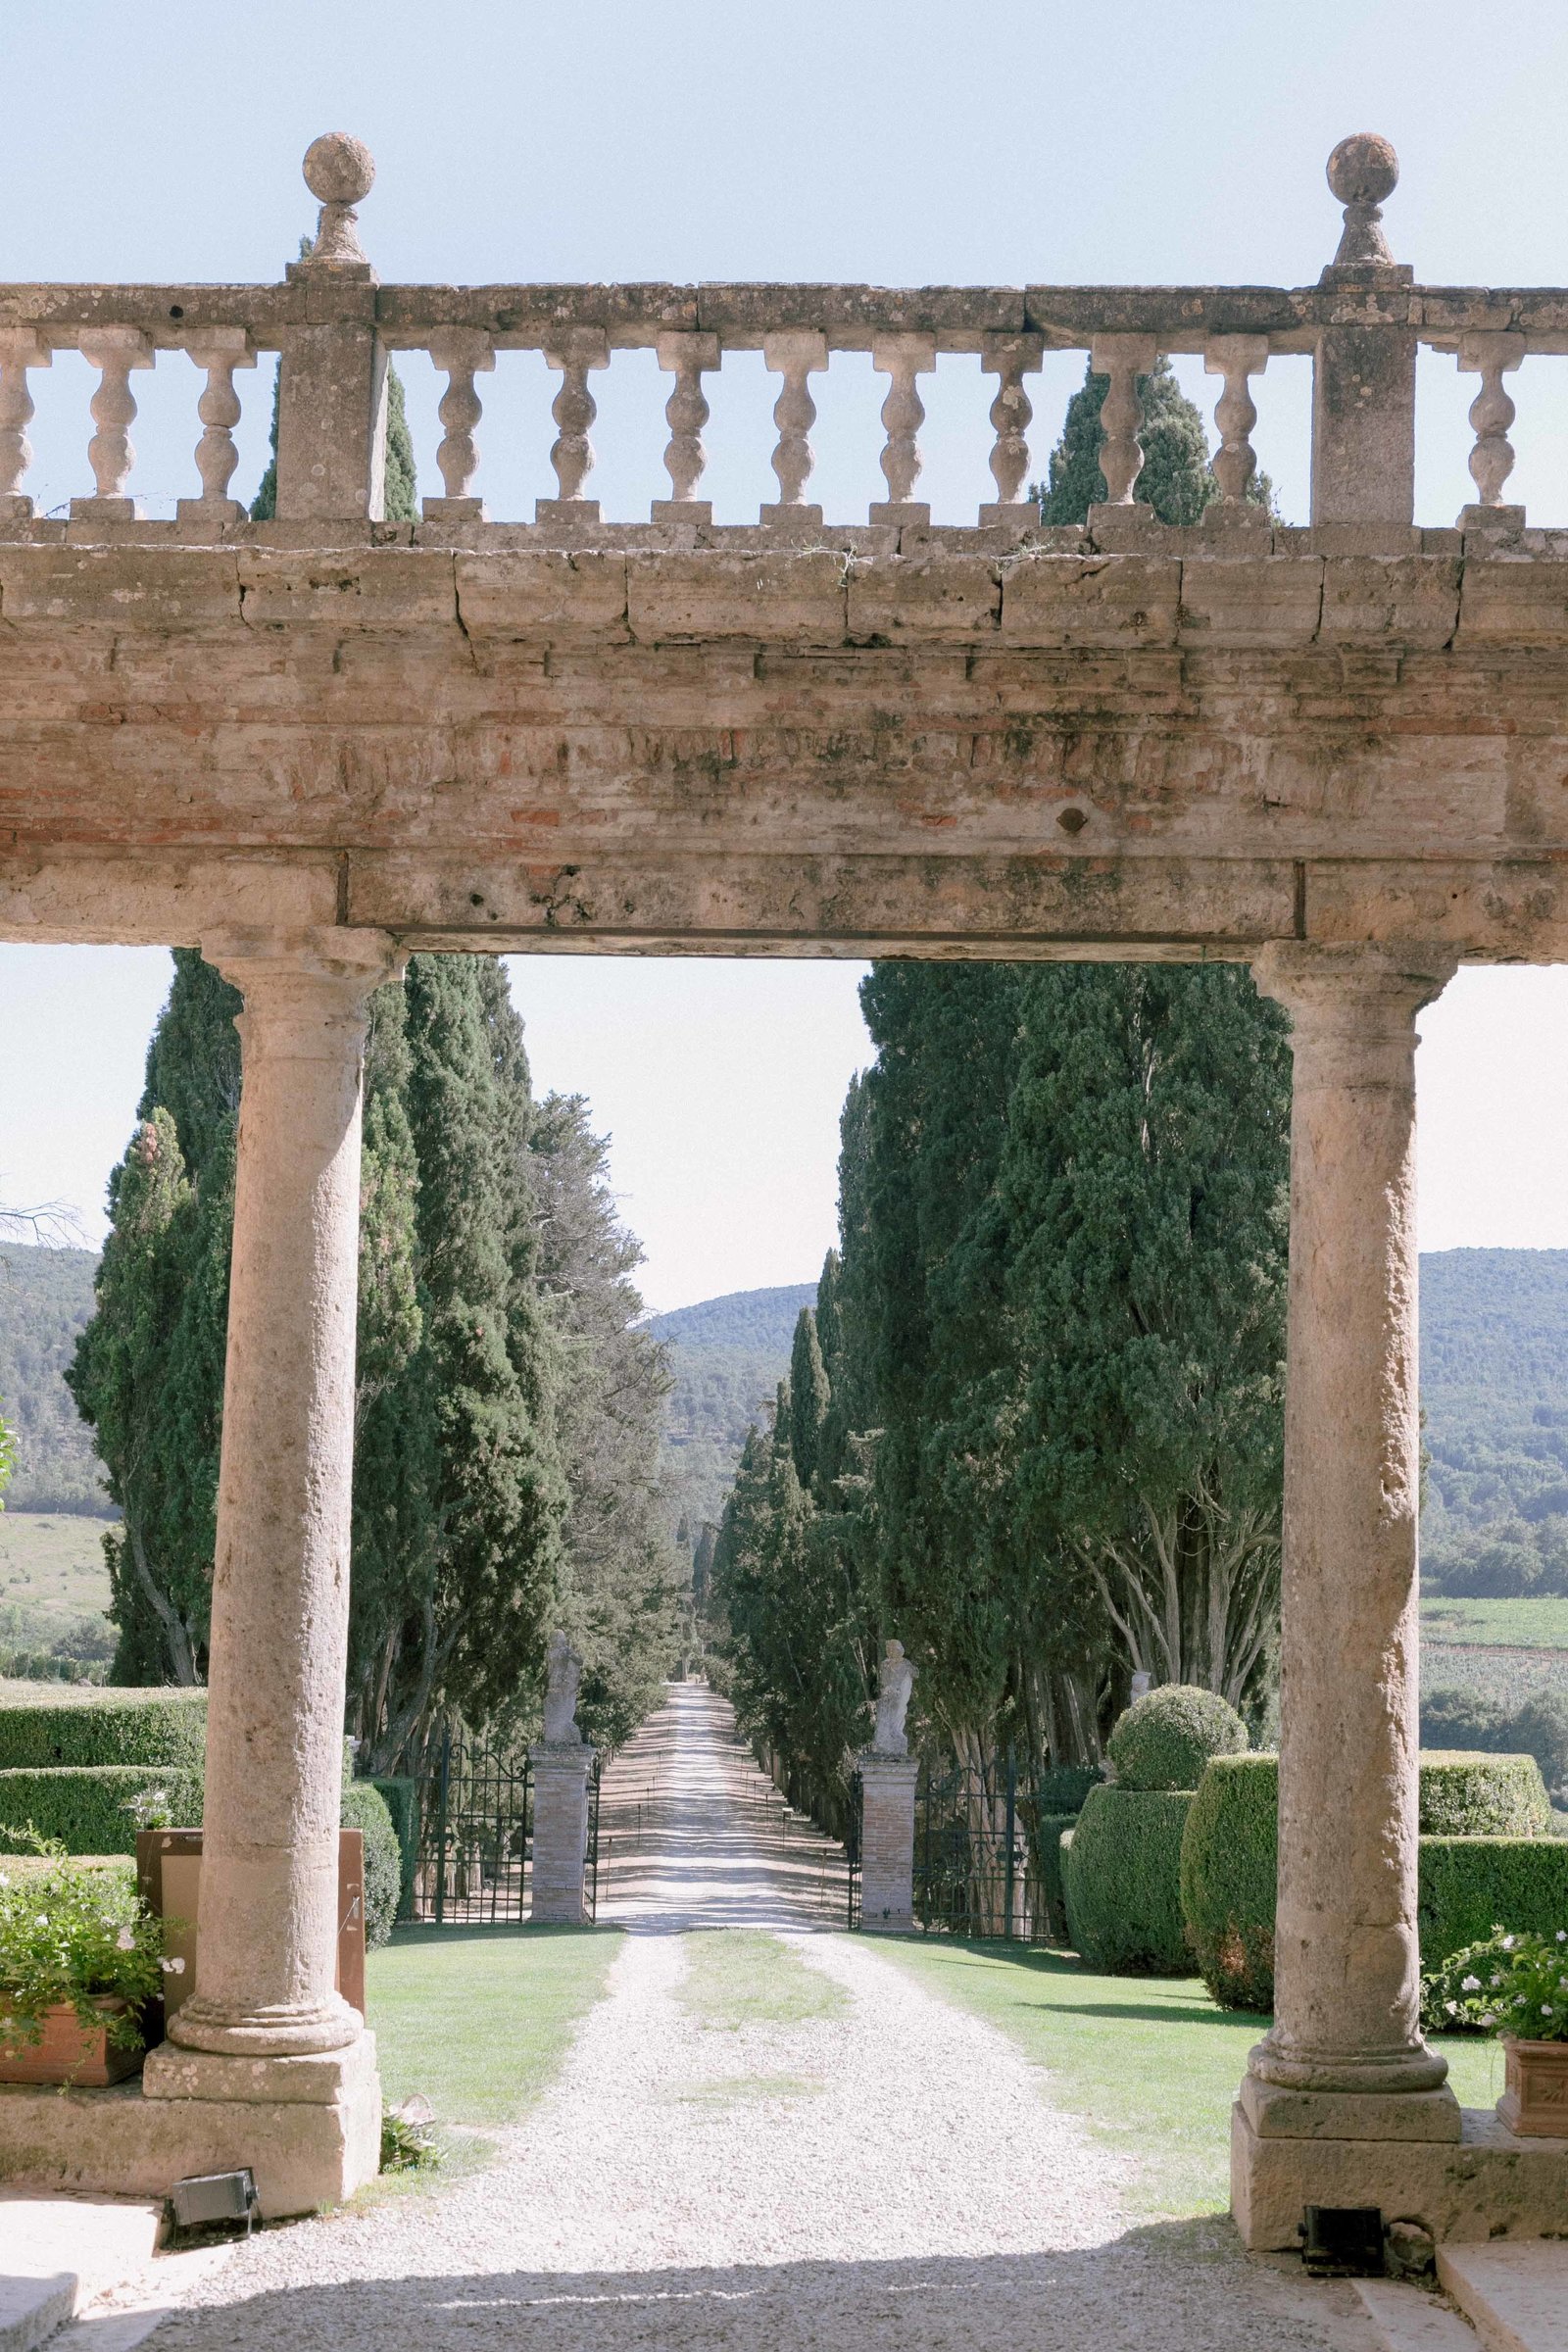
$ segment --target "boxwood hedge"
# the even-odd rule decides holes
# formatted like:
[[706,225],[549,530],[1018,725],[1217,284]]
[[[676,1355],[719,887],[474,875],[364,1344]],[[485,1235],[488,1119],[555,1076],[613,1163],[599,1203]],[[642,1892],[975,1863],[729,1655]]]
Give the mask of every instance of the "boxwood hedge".
[[167,1770],[151,1764],[102,1764],[35,1770],[0,1769],[0,1851],[17,1852],[27,1850],[24,1832],[28,1825],[42,1837],[59,1839],[71,1853],[94,1855],[134,1853],[136,1821],[124,1808],[133,1798],[163,1791],[176,1827],[199,1827],[202,1817],[203,1785],[201,1771],[182,1766]]
[[1164,1685],[1146,1692],[1122,1712],[1105,1743],[1117,1786],[1136,1790],[1197,1790],[1206,1763],[1213,1755],[1245,1751],[1250,1741],[1242,1717],[1221,1695],[1200,1686]]
[[382,1777],[370,1779],[365,1784],[379,1791],[386,1805],[399,1845],[401,1861],[401,1880],[398,1917],[412,1917],[417,1852],[418,1784],[413,1777]]
[[1420,1832],[1428,1836],[1537,1838],[1552,1834],[1551,1808],[1540,1768],[1533,1754],[1423,1750],[1420,1759]]
[[1194,1798],[1191,1792],[1135,1790],[1105,1785],[1090,1790],[1075,1828],[1061,1842],[1065,1904],[1070,1943],[1089,1966],[1111,1973],[1188,1974],[1192,1965],[1185,1941],[1180,1897],[1180,1863],[1184,1827]]
[[369,1781],[353,1782],[343,1789],[340,1817],[342,1827],[361,1830],[364,1838],[367,1943],[371,1950],[388,1942],[398,1910],[402,1880],[402,1868],[399,1841],[385,1798]]
[[1038,1858],[1040,1898],[1044,1908],[1047,1931],[1051,1940],[1063,1944],[1068,1938],[1062,1870],[1062,1837],[1075,1828],[1079,1814],[1074,1812],[1043,1816],[1039,1823],[1036,1851]]
[[0,1705],[0,1771],[133,1765],[185,1766],[200,1772],[204,1761],[207,1714],[206,1690],[118,1690],[101,1696]]
[[[1437,1752],[1421,1758],[1422,1824],[1460,1815],[1490,1834],[1421,1837],[1419,1854],[1419,1921],[1423,1965],[1430,1970],[1499,1924],[1519,1930],[1568,1925],[1568,1845],[1552,1837],[1498,1834],[1496,1826],[1539,1817],[1512,1758]],[[1265,2010],[1272,2006],[1277,1824],[1277,1758],[1271,1755],[1217,1756],[1207,1768],[1190,1815],[1181,1856],[1181,1901],[1188,1939],[1211,1995],[1224,2006]]]

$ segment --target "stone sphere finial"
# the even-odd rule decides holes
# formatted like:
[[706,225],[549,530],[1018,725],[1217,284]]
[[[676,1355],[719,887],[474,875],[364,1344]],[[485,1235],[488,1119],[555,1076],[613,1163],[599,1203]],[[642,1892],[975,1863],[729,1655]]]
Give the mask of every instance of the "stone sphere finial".
[[313,264],[365,266],[367,259],[357,238],[355,206],[368,193],[376,177],[373,159],[364,142],[344,132],[330,132],[318,137],[306,152],[302,171],[307,184],[321,206],[316,241],[307,259]]
[[1336,146],[1327,163],[1327,179],[1332,192],[1345,208],[1345,225],[1334,265],[1336,269],[1354,266],[1392,267],[1395,260],[1381,225],[1381,205],[1398,183],[1398,160],[1391,142],[1378,134],[1363,132],[1347,137]]

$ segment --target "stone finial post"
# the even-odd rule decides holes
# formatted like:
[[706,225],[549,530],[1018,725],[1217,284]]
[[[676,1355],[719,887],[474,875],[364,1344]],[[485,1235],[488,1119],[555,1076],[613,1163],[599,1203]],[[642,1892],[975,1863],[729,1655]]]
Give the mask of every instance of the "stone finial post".
[[912,1894],[914,1803],[919,1761],[908,1755],[905,1720],[916,1670],[906,1659],[901,1642],[890,1639],[881,1664],[873,1744],[857,1758],[861,1789],[860,1872],[860,1923],[862,1930],[883,1933],[908,1932],[914,1925]]
[[585,1880],[588,1828],[587,1786],[596,1751],[583,1741],[574,1716],[583,1664],[563,1632],[557,1631],[550,1640],[542,1739],[528,1749],[533,1776],[532,1922],[537,1925],[581,1925],[586,1918]]
[[1284,1533],[1283,1661],[1275,2025],[1252,2053],[1242,2099],[1244,2152],[1283,2139],[1457,2140],[1459,2111],[1420,2032],[1417,1931],[1417,1526],[1419,1474],[1414,1169],[1414,1017],[1451,976],[1457,958],[1444,948],[1288,944],[1270,946],[1253,966],[1258,986],[1291,1013],[1294,1060]]
[[[1345,321],[1321,328],[1314,351],[1311,521],[1315,525],[1412,526],[1414,504],[1414,417],[1416,336],[1409,327]],[[1409,284],[1414,272],[1395,263],[1381,226],[1381,204],[1397,182],[1398,162],[1390,141],[1365,132],[1340,142],[1327,164],[1329,184],[1346,208],[1344,232],[1335,260],[1321,274],[1324,287]]]
[[359,243],[355,208],[374,184],[374,164],[366,146],[346,133],[333,132],[313,141],[304,160],[305,181],[320,203],[317,239],[308,255],[287,267],[288,281],[309,288],[304,323],[288,327],[282,353],[279,394],[276,516],[279,521],[373,521],[384,514],[386,356],[375,331],[375,278]]

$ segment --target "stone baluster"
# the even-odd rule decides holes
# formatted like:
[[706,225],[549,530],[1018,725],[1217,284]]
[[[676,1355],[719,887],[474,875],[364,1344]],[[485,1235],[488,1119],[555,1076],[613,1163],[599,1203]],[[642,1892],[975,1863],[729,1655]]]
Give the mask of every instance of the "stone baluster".
[[1502,490],[1516,459],[1507,433],[1516,416],[1515,404],[1501,381],[1504,374],[1518,368],[1526,355],[1526,337],[1516,332],[1479,331],[1461,336],[1457,357],[1459,372],[1481,374],[1481,388],[1469,411],[1469,422],[1477,437],[1468,462],[1480,503],[1465,506],[1457,519],[1460,529],[1516,535],[1525,525],[1524,507],[1503,505]]
[[926,414],[917,390],[917,375],[935,368],[935,342],[930,334],[906,333],[874,338],[872,352],[872,367],[892,379],[880,415],[886,437],[880,461],[888,491],[888,499],[870,504],[870,522],[926,530],[930,522],[930,505],[909,498],[922,467],[917,436]]
[[1265,370],[1269,349],[1266,336],[1239,334],[1214,337],[1204,349],[1204,372],[1224,379],[1214,415],[1220,442],[1211,464],[1220,491],[1219,508],[1232,510],[1224,518],[1227,523],[1253,518],[1266,525],[1266,512],[1248,498],[1258,461],[1250,439],[1258,415],[1250,390],[1250,379]]
[[188,339],[186,350],[193,362],[206,370],[207,381],[198,402],[198,416],[204,429],[194,455],[203,489],[199,498],[178,500],[176,512],[179,521],[220,523],[245,519],[247,510],[228,496],[228,485],[239,460],[232,433],[241,416],[241,403],[232,383],[235,369],[256,368],[257,354],[247,331],[241,327],[209,329]]
[[782,375],[783,384],[772,414],[779,436],[770,462],[781,492],[778,502],[760,507],[760,520],[765,524],[821,525],[821,506],[804,504],[803,491],[815,464],[808,436],[817,415],[808,387],[808,375],[827,369],[828,356],[825,335],[815,330],[788,329],[764,337],[763,357],[767,368]]
[[[231,2117],[226,2135],[247,2153],[254,2139],[272,2169],[272,2188],[259,2182],[269,2215],[339,2196],[375,2171],[380,2113],[372,2037],[334,1986],[343,1708],[348,1628],[363,1054],[369,997],[399,960],[381,934],[341,930],[285,939],[204,939],[203,951],[241,992],[242,1073],[210,1651],[210,1691],[197,1983],[143,2076],[148,2098],[254,2102],[255,2123]],[[281,2106],[288,2133],[267,2128],[265,2112]]]
[[1018,495],[1028,471],[1027,430],[1034,412],[1021,378],[1040,369],[1043,363],[1043,337],[1031,335],[995,335],[984,338],[981,348],[981,369],[999,376],[999,387],[988,414],[995,439],[988,463],[996,485],[997,500],[980,505],[979,523],[1026,528],[1038,521],[1038,508]]
[[[1270,945],[1253,964],[1257,985],[1290,1012],[1294,1064],[1285,1463],[1283,1613],[1275,2024],[1250,2056],[1236,2142],[1236,2209],[1246,2236],[1257,2203],[1317,2202],[1325,2142],[1457,2141],[1461,2129],[1444,2059],[1427,2048],[1420,2032],[1417,1925],[1418,1731],[1417,1529],[1419,1477],[1414,1143],[1416,1013],[1445,986],[1458,959],[1444,948],[1287,944]],[[1354,2179],[1333,2174],[1353,2203]]]
[[0,331],[0,526],[30,521],[34,509],[33,501],[22,488],[33,454],[25,430],[35,411],[27,382],[28,371],[51,366],[52,352],[31,329],[5,329]]
[[672,486],[670,499],[652,501],[651,514],[655,522],[688,522],[706,525],[711,522],[711,503],[692,496],[706,469],[706,454],[701,434],[711,414],[701,383],[704,372],[716,370],[720,363],[718,339],[714,333],[671,332],[658,336],[656,347],[660,368],[677,378],[664,408],[670,436],[662,459]]
[[146,334],[132,326],[113,325],[81,332],[78,345],[83,355],[99,371],[100,379],[89,408],[96,428],[87,450],[97,489],[93,496],[72,498],[70,510],[72,520],[127,521],[138,518],[134,501],[123,494],[135,458],[128,431],[138,410],[128,382],[129,371],[154,366],[154,352]]
[[594,466],[594,454],[589,436],[598,409],[587,383],[589,372],[609,367],[608,338],[602,329],[574,329],[545,351],[548,364],[562,373],[562,383],[551,412],[559,429],[550,458],[558,479],[558,497],[536,502],[536,522],[596,523],[601,519],[598,500],[582,498],[580,489]]
[[479,463],[475,432],[482,416],[482,404],[474,382],[475,373],[494,371],[496,352],[491,337],[480,329],[446,329],[432,335],[428,347],[432,363],[447,374],[448,384],[437,409],[444,435],[437,451],[437,465],[443,480],[444,496],[424,498],[421,510],[425,521],[463,522],[483,519],[483,505],[470,489]]
[[1090,507],[1090,528],[1108,507],[1118,519],[1153,520],[1152,509],[1136,501],[1135,491],[1145,456],[1138,436],[1144,414],[1138,379],[1151,373],[1157,363],[1157,344],[1152,336],[1118,332],[1095,338],[1091,350],[1091,370],[1109,379],[1100,417],[1104,435],[1099,462],[1108,489],[1105,504]]

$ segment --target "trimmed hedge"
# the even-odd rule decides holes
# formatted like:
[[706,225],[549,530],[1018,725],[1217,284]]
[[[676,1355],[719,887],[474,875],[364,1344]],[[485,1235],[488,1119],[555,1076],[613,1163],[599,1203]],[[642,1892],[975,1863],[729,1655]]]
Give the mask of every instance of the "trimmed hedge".
[[1117,1720],[1105,1746],[1117,1785],[1132,1791],[1196,1791],[1210,1757],[1247,1750],[1250,1740],[1241,1716],[1221,1695],[1200,1687],[1174,1685],[1154,1688],[1133,1702]]
[[1194,1796],[1188,1791],[1147,1791],[1102,1785],[1090,1792],[1076,1826],[1062,1840],[1064,1893],[1070,1942],[1087,1965],[1106,1972],[1186,1975],[1190,1970],[1180,1901],[1180,1868],[1183,1835]]
[[[1209,1992],[1223,2006],[1266,2011],[1272,2006],[1278,1788],[1275,1755],[1218,1757],[1208,1766],[1190,1816],[1181,1857],[1181,1900],[1188,1938]],[[1419,1844],[1418,1919],[1424,1968],[1435,1970],[1463,1945],[1487,1936],[1497,1924],[1519,1931],[1568,1926],[1568,1846],[1559,1838],[1492,1834],[1456,1837],[1422,1836]],[[1441,1753],[1421,1759],[1422,1819],[1439,1818],[1461,1790],[1466,1811],[1518,1819],[1520,1780],[1512,1770],[1487,1779],[1487,1770],[1505,1760],[1491,1755],[1464,1759]],[[1478,1768],[1468,1775],[1455,1770],[1461,1764]]]
[[399,1844],[401,1859],[401,1883],[398,1917],[412,1917],[414,1889],[417,1859],[418,1812],[418,1783],[413,1777],[369,1777],[366,1784],[379,1792],[385,1802]]
[[184,1766],[201,1773],[205,1756],[207,1691],[146,1690],[114,1690],[101,1697],[0,1705],[0,1772],[60,1767],[141,1766]]
[[0,1851],[26,1851],[21,1832],[29,1824],[40,1836],[61,1840],[73,1855],[134,1854],[136,1824],[124,1807],[132,1798],[158,1790],[166,1793],[176,1827],[199,1827],[202,1817],[203,1784],[201,1771],[182,1767],[164,1769],[148,1764],[119,1764],[33,1770],[0,1769]]
[[1068,1940],[1062,1868],[1063,1834],[1071,1834],[1080,1816],[1078,1812],[1043,1816],[1038,1831],[1039,1895],[1044,1907],[1048,1933],[1052,1940],[1062,1943]]
[[1420,1830],[1423,1836],[1470,1838],[1481,1836],[1528,1838],[1552,1835],[1551,1809],[1540,1768],[1533,1754],[1426,1750],[1420,1756]]
[[1555,1838],[1528,1838],[1494,1836],[1423,1837],[1420,1842],[1418,1920],[1424,1968],[1435,1970],[1465,1945],[1488,1938],[1498,1926],[1509,1932],[1552,1935],[1568,1925],[1568,1842]]
[[368,1780],[351,1784],[343,1789],[340,1817],[341,1826],[362,1831],[364,1841],[367,1948],[375,1949],[389,1940],[398,1908],[402,1878],[400,1846],[386,1799]]
[[1075,1819],[1080,1812],[1091,1788],[1102,1784],[1104,1776],[1100,1766],[1058,1766],[1047,1768],[1040,1773],[1034,1785],[1034,1793],[1044,1813]]

